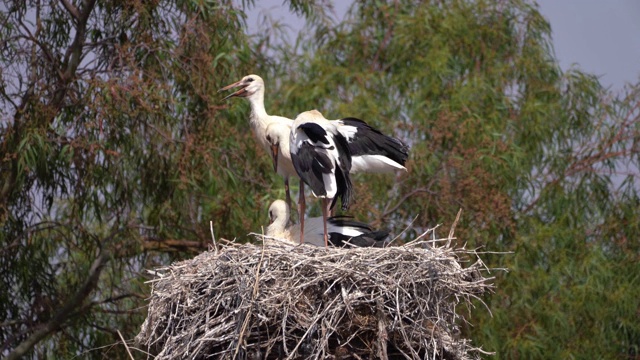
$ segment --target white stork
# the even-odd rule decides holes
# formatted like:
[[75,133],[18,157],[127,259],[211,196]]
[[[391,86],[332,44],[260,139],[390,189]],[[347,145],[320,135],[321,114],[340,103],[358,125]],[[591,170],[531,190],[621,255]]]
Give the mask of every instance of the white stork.
[[[337,120],[329,120],[346,139],[351,154],[352,162],[350,173],[364,172],[375,173],[390,172],[394,170],[407,170],[403,165],[408,157],[408,147],[398,139],[384,135],[376,129],[371,127],[363,121],[353,118],[348,118]],[[281,161],[290,162],[289,149],[289,142],[291,125],[282,122],[268,124],[265,133],[266,139],[271,148],[272,156],[275,156],[276,150],[280,147],[279,156],[273,158]],[[281,169],[276,172],[284,177],[297,175],[288,164],[283,164]]]
[[[298,176],[293,166],[290,151],[290,145],[291,127],[282,123],[273,123],[268,125],[265,134],[268,142],[271,146],[271,152],[274,168],[285,180],[285,188],[287,192],[287,205],[291,204],[288,191],[289,178]],[[361,151],[371,144],[402,144],[406,155],[406,146],[396,139],[387,137],[358,119],[348,119],[346,123],[341,120],[334,120],[329,122],[338,125],[338,131],[344,135],[347,131],[352,134],[356,134],[358,128],[362,130],[359,137],[352,135],[351,140],[358,139],[349,143],[349,151]],[[392,168],[405,169],[401,164],[388,157],[380,155],[355,155],[351,154],[351,161],[352,165],[350,173],[362,171],[378,172],[385,172]],[[304,182],[300,182],[299,204],[298,213],[303,215],[305,206],[304,189]],[[304,229],[304,219],[301,215],[300,221]],[[394,150],[398,154],[402,154],[402,150]],[[403,164],[406,159],[405,154],[401,161]],[[402,149],[402,147],[397,147],[393,149]],[[357,125],[345,125],[354,123]],[[362,134],[370,134],[365,136]]]
[[[341,247],[345,247],[350,245],[361,247],[385,247],[385,240],[388,236],[388,231],[382,230],[375,231],[368,225],[364,223],[352,220],[352,218],[344,216],[327,218],[328,240],[332,246]],[[266,230],[266,235],[272,237],[283,239],[293,243],[295,243],[302,228],[298,225],[293,225],[287,228],[286,226],[290,215],[290,209],[284,201],[280,200],[276,200],[269,206],[269,213],[270,223]],[[318,246],[324,246],[323,220],[319,217],[305,219],[307,225],[304,231],[304,235],[306,243]]]
[[[352,191],[352,186],[349,174],[351,167],[351,156],[346,139],[337,129],[335,125],[323,117],[321,113],[316,110],[312,110],[301,113],[297,116],[291,128],[290,141],[290,156],[295,169],[302,182],[310,186],[314,196],[322,199],[322,210],[324,225],[325,245],[328,246],[327,219],[329,212],[334,206],[340,196],[343,210],[347,210],[350,204]],[[304,218],[304,196],[301,197],[300,219]],[[303,242],[304,230],[304,222],[301,220],[301,243]]]
[[[408,157],[409,147],[400,140],[383,134],[378,130],[371,127],[363,121],[355,118],[345,118],[338,120],[330,120],[338,130],[347,140],[352,157],[351,172],[371,172],[378,173],[399,170],[406,170],[404,165]],[[265,150],[269,152],[273,143],[266,138],[267,127],[271,124],[280,124],[277,131],[281,131],[287,139],[287,147],[289,134],[285,128],[291,128],[293,120],[285,117],[268,115],[264,106],[264,94],[265,88],[263,79],[259,76],[254,74],[243,77],[240,81],[224,87],[218,91],[223,91],[240,86],[240,89],[224,98],[225,99],[236,96],[245,98],[250,102],[251,108],[250,125],[258,141]],[[278,173],[284,177],[287,202],[290,206],[289,178],[296,174],[290,171],[292,167],[287,164],[291,161],[284,156],[280,156],[280,162],[285,161],[287,162]],[[289,151],[280,151],[280,154],[287,154]],[[280,146],[284,146],[285,142],[281,139]],[[302,185],[299,193],[304,194]],[[305,217],[300,215],[301,220]]]
[[[291,201],[289,189],[289,178],[294,177],[299,178],[291,160],[289,141],[291,131],[291,127],[289,125],[279,122],[269,124],[266,129],[265,134],[266,139],[270,146],[271,153],[274,169],[275,171],[284,178],[286,197],[286,203],[289,208],[291,207]],[[300,181],[300,197],[304,198],[304,183]],[[304,221],[302,211],[301,213],[299,208],[299,218]]]
[[[267,114],[264,104],[264,94],[265,88],[263,79],[259,75],[252,74],[244,77],[240,80],[222,88],[217,92],[225,91],[234,88],[240,88],[240,89],[226,96],[223,100],[233,97],[245,97],[249,102],[251,107],[250,126],[256,138],[265,151],[271,154],[271,144],[269,143],[265,134],[267,127],[271,124],[279,124],[290,128],[294,120],[280,116],[275,116]],[[291,205],[291,200],[289,188],[289,177],[284,176],[286,198],[287,204]],[[293,170],[293,165],[284,163],[282,166],[288,167],[288,170]],[[276,173],[283,174],[276,169]]]

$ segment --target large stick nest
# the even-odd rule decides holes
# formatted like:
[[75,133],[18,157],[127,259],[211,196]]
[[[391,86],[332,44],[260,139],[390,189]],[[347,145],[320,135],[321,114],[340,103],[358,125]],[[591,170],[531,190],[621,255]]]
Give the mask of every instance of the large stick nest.
[[153,280],[148,315],[136,340],[156,355],[157,360],[222,358],[227,359],[393,359],[467,359],[477,357],[479,349],[471,346],[469,340],[459,338],[459,321],[466,321],[455,309],[461,303],[472,309],[472,300],[491,288],[484,265],[476,252],[452,247],[449,240],[416,241],[399,247],[371,248],[327,249],[304,245],[297,246],[271,241],[267,246],[229,243],[217,251],[205,252],[192,259],[156,270],[157,278]]

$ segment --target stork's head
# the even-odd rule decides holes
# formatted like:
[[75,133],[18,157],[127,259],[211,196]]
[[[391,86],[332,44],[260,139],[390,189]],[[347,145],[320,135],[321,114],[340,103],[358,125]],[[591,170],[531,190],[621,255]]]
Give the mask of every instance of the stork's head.
[[269,210],[269,224],[265,230],[265,235],[282,239],[282,240],[291,241],[291,236],[290,238],[289,232],[286,228],[287,223],[290,217],[290,212],[289,208],[286,203],[282,200],[276,200],[270,205]]
[[288,220],[290,215],[289,213],[290,211],[285,201],[281,200],[276,200],[269,206],[269,217],[270,219],[269,224],[278,223],[282,222],[284,225]]
[[264,90],[264,81],[260,76],[252,74],[244,77],[241,80],[221,88],[218,92],[225,91],[234,88],[239,88],[238,90],[230,94],[223,99],[225,100],[231,97],[243,97],[251,99],[252,96],[256,94],[261,94]]

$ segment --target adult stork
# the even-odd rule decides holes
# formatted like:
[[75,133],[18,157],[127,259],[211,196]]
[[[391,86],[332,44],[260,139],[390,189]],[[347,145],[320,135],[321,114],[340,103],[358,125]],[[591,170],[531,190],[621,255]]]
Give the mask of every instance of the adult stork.
[[[407,170],[404,166],[408,156],[408,146],[398,139],[384,135],[378,130],[371,127],[363,121],[355,118],[346,118],[337,120],[329,120],[346,139],[352,160],[351,173],[365,172],[372,173],[383,173],[398,170]],[[266,140],[270,146],[273,159],[285,162],[292,162],[288,154],[291,125],[283,122],[270,123],[265,130]],[[285,178],[296,175],[287,164],[282,164],[280,170],[275,170]],[[276,157],[276,149],[278,154]]]
[[[408,149],[401,141],[384,135],[377,130],[369,126],[361,120],[351,118],[339,120],[328,121],[336,125],[339,132],[344,135],[350,136],[351,142],[347,141],[351,156],[352,165],[350,173],[363,171],[374,172],[387,172],[393,169],[405,169],[403,165],[406,160]],[[268,142],[271,146],[271,152],[274,168],[285,180],[285,189],[290,178],[298,176],[292,163],[290,149],[291,128],[287,125],[282,123],[273,123],[268,125],[265,134]],[[388,155],[365,154],[367,149],[372,149],[374,144],[378,144],[381,149],[383,145],[388,147]],[[305,203],[304,190],[304,182],[300,182],[299,204],[298,213],[304,214]],[[300,215],[300,224],[304,229],[304,216]],[[287,203],[290,207],[289,195],[287,192]],[[355,150],[357,155],[352,154]]]
[[[249,101],[251,108],[251,113],[249,119],[250,126],[258,142],[262,148],[270,154],[271,145],[267,140],[265,133],[267,127],[271,124],[280,124],[290,128],[294,120],[284,117],[271,115],[267,114],[264,104],[264,96],[265,88],[263,79],[259,76],[254,74],[250,74],[236,82],[222,88],[217,92],[225,91],[234,88],[240,88],[227,96],[223,100],[233,97],[241,97],[245,98]],[[289,188],[289,177],[284,177],[286,200],[288,205],[291,206],[291,200]],[[293,166],[284,162],[282,166],[289,167],[284,170],[293,170]]]
[[[310,187],[314,196],[322,199],[322,211],[324,226],[325,246],[328,246],[327,219],[328,214],[340,196],[343,210],[347,210],[350,204],[352,192],[352,186],[349,174],[351,167],[351,156],[346,139],[337,129],[334,123],[328,121],[317,109],[301,113],[297,116],[291,128],[290,141],[290,156],[296,172],[302,181]],[[303,219],[305,211],[304,196],[302,196],[300,218]],[[304,223],[301,219],[301,240],[301,244],[304,240]]]
[[[353,220],[351,217],[343,216],[336,216],[327,219],[327,227],[329,244],[336,247],[346,247],[350,245],[361,247],[384,247],[386,238],[388,237],[389,232],[384,230],[374,230],[367,224]],[[266,230],[266,235],[272,237],[283,239],[293,243],[298,239],[302,228],[298,225],[286,226],[290,215],[290,209],[286,202],[280,200],[276,200],[269,206],[269,213],[270,223]],[[306,243],[318,246],[324,246],[323,220],[319,217],[305,219],[307,225],[304,232]]]

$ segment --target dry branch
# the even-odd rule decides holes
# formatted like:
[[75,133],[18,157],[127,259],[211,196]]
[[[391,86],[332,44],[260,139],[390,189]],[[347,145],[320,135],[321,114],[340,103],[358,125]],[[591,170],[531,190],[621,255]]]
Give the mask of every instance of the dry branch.
[[154,279],[147,318],[136,340],[157,355],[156,360],[221,358],[228,359],[370,359],[467,359],[477,357],[479,349],[472,347],[469,340],[459,338],[459,322],[464,320],[455,309],[461,303],[472,308],[471,301],[491,288],[490,278],[483,277],[484,265],[476,252],[447,246],[450,238],[434,241],[416,241],[400,247],[376,248],[327,249],[308,246],[294,246],[272,242],[265,246],[246,244],[227,244],[217,254],[211,250],[191,259],[157,270],[158,279]]

